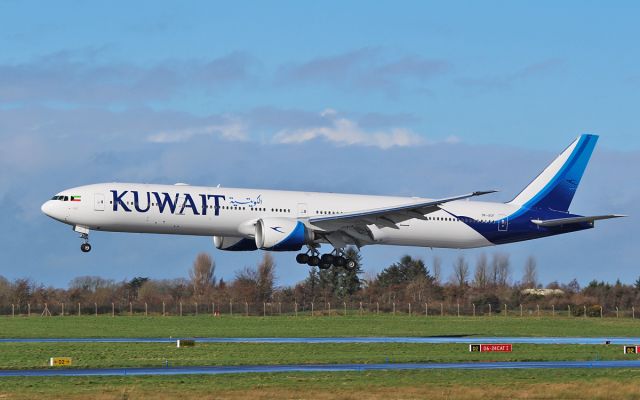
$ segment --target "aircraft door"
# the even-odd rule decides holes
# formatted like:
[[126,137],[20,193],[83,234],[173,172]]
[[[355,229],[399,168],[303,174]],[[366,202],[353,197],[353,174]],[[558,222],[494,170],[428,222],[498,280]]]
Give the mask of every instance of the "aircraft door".
[[297,216],[300,217],[307,217],[308,215],[307,204],[305,203],[298,203],[297,208]]
[[104,195],[101,193],[95,193],[94,196],[94,210],[97,211],[104,211],[105,207],[104,202]]
[[508,217],[505,217],[499,220],[498,228],[498,231],[504,231],[504,232],[508,231]]

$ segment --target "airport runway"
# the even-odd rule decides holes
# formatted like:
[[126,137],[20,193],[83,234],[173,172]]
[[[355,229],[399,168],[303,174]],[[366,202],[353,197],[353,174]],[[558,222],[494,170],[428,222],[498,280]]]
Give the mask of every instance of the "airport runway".
[[0,377],[20,376],[25,377],[66,376],[129,376],[152,375],[182,375],[205,374],[209,375],[255,373],[312,372],[332,372],[394,370],[435,370],[450,369],[485,370],[508,369],[571,369],[614,368],[640,368],[640,359],[630,361],[560,361],[538,362],[483,362],[461,363],[409,363],[387,364],[338,364],[316,365],[287,365],[229,366],[203,366],[181,367],[151,368],[115,368],[93,369],[51,369],[29,370],[0,370]]
[[284,344],[293,343],[412,343],[435,344],[458,344],[491,343],[536,344],[551,344],[584,345],[605,344],[608,340],[609,344],[622,345],[640,344],[640,337],[629,337],[625,338],[619,337],[483,337],[447,336],[445,337],[321,337],[315,338],[273,337],[237,338],[203,337],[150,338],[0,338],[0,343],[174,343],[178,339],[192,339],[200,343],[280,343]]

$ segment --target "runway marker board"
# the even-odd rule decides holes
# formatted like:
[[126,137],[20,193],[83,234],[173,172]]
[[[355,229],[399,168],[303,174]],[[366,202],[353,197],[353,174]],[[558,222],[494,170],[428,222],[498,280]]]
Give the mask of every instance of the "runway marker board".
[[512,344],[469,344],[469,352],[512,352]]
[[640,354],[640,346],[624,346],[624,354]]
[[49,366],[68,366],[72,365],[72,358],[68,357],[51,357],[49,362]]
[[177,346],[178,348],[187,347],[194,347],[195,345],[195,340],[187,340],[179,339],[181,340],[177,340]]

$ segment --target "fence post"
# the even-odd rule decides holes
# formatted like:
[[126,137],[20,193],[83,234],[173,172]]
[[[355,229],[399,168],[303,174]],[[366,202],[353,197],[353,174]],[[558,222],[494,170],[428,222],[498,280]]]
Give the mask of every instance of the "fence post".
[[179,302],[179,315],[181,318],[183,314],[182,303],[183,302]]
[[411,316],[411,303],[408,303],[408,308],[409,316]]
[[115,306],[113,302],[112,303],[112,317],[115,317]]
[[15,304],[12,304],[12,317],[15,317]]
[[473,308],[473,317],[477,316],[476,315],[476,307],[474,303],[472,304]]
[[346,302],[343,302],[344,316],[345,316],[347,315]]
[[555,308],[553,304],[552,306],[552,317],[556,316],[555,315]]
[[61,316],[64,316],[64,303],[62,303],[61,306]]
[[587,305],[583,305],[584,310],[584,314],[583,314],[585,318],[587,317],[586,306]]
[[540,308],[538,303],[537,306],[537,316],[540,317]]
[[395,317],[395,302],[393,302],[393,314]]
[[148,305],[145,301],[144,305],[145,303],[145,317],[149,316],[148,315]]
[[360,316],[362,316],[363,312],[363,308],[362,303],[360,300],[359,307]]
[[28,307],[26,308],[28,308],[28,312],[27,316],[30,317],[31,311],[30,303],[28,303]]
[[331,316],[331,303],[329,302],[327,302],[328,308],[328,315]]
[[195,302],[195,316],[199,315],[198,314],[198,304],[199,303]]
[[505,317],[509,316],[508,315],[507,305],[505,302],[504,306],[505,310]]
[[78,304],[78,316],[82,315],[81,314],[81,306],[79,302]]
[[521,303],[520,306],[520,316],[523,317],[523,307]]
[[293,304],[295,304],[295,315],[297,318],[298,314],[298,308],[297,301]]
[[132,303],[133,302],[129,302],[129,306],[130,316],[133,316]]
[[461,304],[457,303],[457,316],[460,317],[460,305]]
[[266,317],[266,304],[267,303],[263,302],[263,317]]
[[441,302],[441,316],[444,316],[443,302],[442,304]]
[[165,307],[165,303],[163,300],[162,305],[162,313],[163,317],[166,316]]
[[232,306],[233,304],[231,299],[230,301],[230,316],[234,315],[233,314],[233,310]]
[[311,316],[315,315],[314,314],[314,304],[315,303],[311,302]]
[[425,317],[428,317],[428,303],[425,303]]
[[97,304],[98,303],[94,302],[95,314],[96,318],[98,315],[98,311]]
[[568,305],[568,317],[572,316],[571,315],[571,312],[570,305]]
[[635,309],[636,308],[632,307],[632,319],[635,319]]
[[212,316],[215,316],[215,302],[212,302]]
[[376,311],[376,315],[380,314],[379,313],[379,302],[376,303],[377,306]]
[[489,308],[489,317],[493,316],[492,315],[492,307],[490,303],[488,304]]
[[281,302],[278,302],[278,311],[280,317],[282,315],[281,308]]
[[617,306],[616,309],[616,318],[619,318],[619,310]]

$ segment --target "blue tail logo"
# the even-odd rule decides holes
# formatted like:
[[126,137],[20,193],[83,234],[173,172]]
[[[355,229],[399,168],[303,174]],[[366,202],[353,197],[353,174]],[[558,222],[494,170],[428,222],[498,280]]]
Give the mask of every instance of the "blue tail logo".
[[584,134],[579,137],[564,151],[517,196],[510,202],[531,209],[540,209],[567,212],[598,139],[598,135]]

